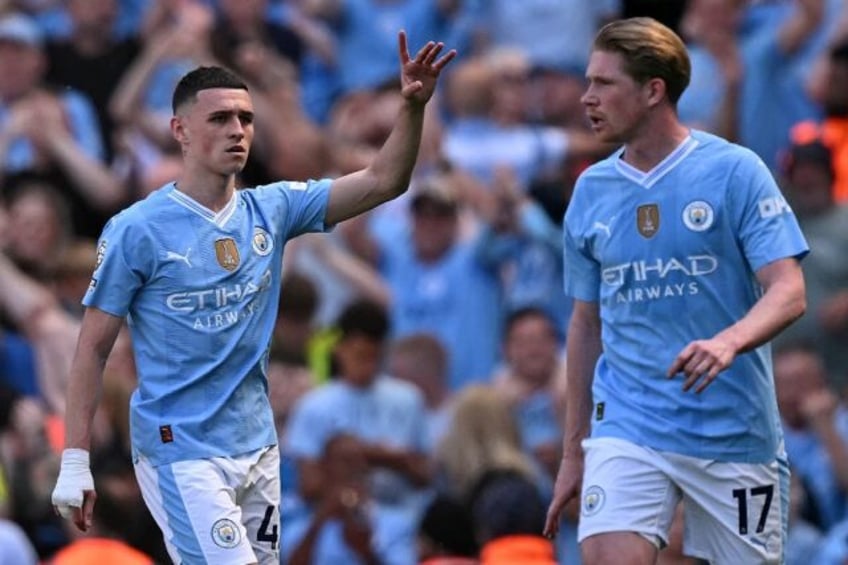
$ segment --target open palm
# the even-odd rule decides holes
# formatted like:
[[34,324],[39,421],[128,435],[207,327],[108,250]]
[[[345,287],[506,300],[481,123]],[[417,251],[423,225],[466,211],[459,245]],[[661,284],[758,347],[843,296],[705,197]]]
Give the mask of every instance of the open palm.
[[407,37],[405,31],[401,30],[398,35],[399,51],[401,63],[401,82],[402,94],[406,99],[423,105],[429,100],[433,93],[439,76],[442,70],[456,55],[456,50],[451,50],[440,58],[436,59],[444,47],[443,43],[430,41],[419,50],[413,59],[408,52]]

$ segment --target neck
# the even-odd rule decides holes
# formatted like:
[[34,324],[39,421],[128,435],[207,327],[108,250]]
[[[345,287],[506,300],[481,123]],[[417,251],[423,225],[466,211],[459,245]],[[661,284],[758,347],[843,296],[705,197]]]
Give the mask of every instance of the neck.
[[680,145],[690,133],[688,128],[678,121],[676,114],[672,109],[658,114],[655,119],[645,121],[626,144],[623,159],[629,164],[642,171],[650,171]]
[[193,174],[189,171],[185,171],[176,183],[177,189],[212,211],[217,212],[224,208],[231,199],[235,190],[235,179],[234,175],[225,176],[208,174]]

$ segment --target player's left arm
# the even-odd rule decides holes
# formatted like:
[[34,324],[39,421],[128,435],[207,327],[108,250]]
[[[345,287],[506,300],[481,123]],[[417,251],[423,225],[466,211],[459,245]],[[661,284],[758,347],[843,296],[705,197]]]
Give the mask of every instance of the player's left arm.
[[710,339],[693,341],[684,348],[676,358],[667,373],[670,378],[681,372],[685,375],[684,390],[688,390],[697,384],[695,391],[700,393],[715,379],[720,372],[728,368],[738,354],[752,350],[771,339],[805,312],[806,304],[804,280],[799,260],[793,257],[776,260],[762,267],[756,273],[757,279],[764,289],[764,293],[745,316]]
[[421,48],[413,59],[409,55],[405,31],[400,31],[398,37],[401,68],[401,91],[404,101],[395,124],[388,138],[369,166],[362,170],[337,178],[332,185],[325,220],[326,225],[334,225],[348,218],[353,217],[401,194],[407,189],[417,157],[422,134],[425,108],[435,89],[438,78],[442,70],[456,55],[456,51],[452,50],[438,58],[445,45],[431,41]]

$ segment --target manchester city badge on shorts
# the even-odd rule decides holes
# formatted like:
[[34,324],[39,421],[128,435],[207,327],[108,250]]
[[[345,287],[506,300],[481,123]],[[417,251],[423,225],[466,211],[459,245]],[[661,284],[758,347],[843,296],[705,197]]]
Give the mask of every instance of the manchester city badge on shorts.
[[268,232],[261,227],[254,227],[254,234],[252,240],[252,247],[255,253],[261,256],[267,256],[273,249],[273,240]]
[[230,519],[224,518],[216,521],[213,525],[211,531],[211,536],[215,544],[222,548],[229,549],[238,546],[241,540],[241,533],[239,527]]
[[684,209],[682,216],[683,221],[685,226],[689,229],[696,232],[701,232],[710,228],[714,222],[714,210],[708,202],[701,200],[696,200],[688,204]]
[[593,515],[600,511],[604,504],[605,500],[605,492],[600,486],[592,485],[586,489],[583,495],[581,514],[588,517]]

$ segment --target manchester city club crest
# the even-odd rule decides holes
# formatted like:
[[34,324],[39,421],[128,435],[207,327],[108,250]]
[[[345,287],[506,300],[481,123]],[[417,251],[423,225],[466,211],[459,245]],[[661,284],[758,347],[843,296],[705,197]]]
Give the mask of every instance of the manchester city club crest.
[[268,232],[263,227],[254,227],[254,234],[252,240],[252,247],[255,253],[261,256],[266,256],[273,250],[273,240]]
[[603,507],[605,500],[605,492],[600,486],[594,485],[587,488],[583,493],[582,508],[582,515],[589,516],[596,514]]
[[240,265],[240,258],[238,248],[233,238],[223,238],[215,241],[215,250],[217,260],[220,266],[229,271],[234,271]]
[[696,200],[688,204],[684,209],[682,217],[685,226],[692,231],[700,232],[708,229],[714,224],[714,212],[712,207],[708,202],[701,200]]
[[212,525],[211,536],[215,544],[223,548],[228,549],[235,547],[241,542],[241,533],[239,527],[232,520],[224,518],[218,520]]
[[638,207],[636,213],[636,220],[638,232],[644,237],[650,239],[658,232],[660,225],[660,219],[659,208],[657,204],[646,204]]

